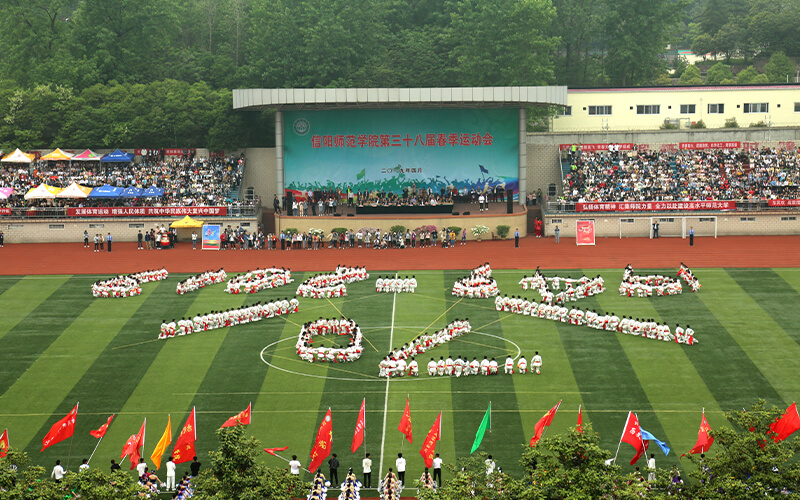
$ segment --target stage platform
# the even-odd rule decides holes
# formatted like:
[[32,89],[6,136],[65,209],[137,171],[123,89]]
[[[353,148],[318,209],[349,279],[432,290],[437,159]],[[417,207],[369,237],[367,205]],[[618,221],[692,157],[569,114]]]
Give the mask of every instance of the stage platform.
[[475,239],[469,229],[480,224],[489,227],[489,232],[482,239],[491,239],[493,233],[497,234],[497,225],[506,225],[510,227],[509,236],[513,237],[514,231],[518,228],[522,237],[527,236],[527,208],[517,204],[512,205],[513,213],[508,215],[506,203],[494,202],[488,204],[488,209],[481,212],[478,203],[454,203],[446,213],[399,213],[357,214],[356,207],[339,206],[335,215],[293,217],[275,214],[275,231],[279,232],[284,229],[293,228],[305,233],[312,228],[324,230],[327,236],[331,229],[341,227],[356,230],[366,227],[387,231],[394,225],[402,225],[412,230],[425,225],[432,225],[438,228],[456,226],[467,230],[467,239]]

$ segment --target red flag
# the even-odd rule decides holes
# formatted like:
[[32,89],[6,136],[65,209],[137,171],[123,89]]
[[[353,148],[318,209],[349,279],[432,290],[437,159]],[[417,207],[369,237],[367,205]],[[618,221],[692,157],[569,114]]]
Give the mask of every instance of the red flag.
[[[703,412],[701,423],[698,433],[698,439],[695,446],[687,453],[691,454],[704,453],[710,448],[714,441],[713,437],[709,436],[708,431],[711,430]],[[683,454],[681,457],[685,456],[687,454]]]
[[631,445],[636,449],[636,454],[631,462],[631,466],[639,459],[644,452],[645,448],[641,435],[640,427],[637,416],[631,412],[629,413],[621,439],[621,441]]
[[78,403],[65,417],[54,423],[50,430],[44,438],[42,451],[53,445],[73,436],[76,418],[78,410]]
[[783,441],[796,431],[800,429],[800,413],[799,415],[795,402],[785,412],[780,419],[770,425],[770,429],[774,434],[772,437],[775,442]]
[[560,400],[556,405],[552,408],[539,420],[535,426],[535,433],[531,440],[530,445],[532,447],[536,445],[540,439],[543,433],[545,428],[550,426],[555,415],[561,402]]
[[192,411],[180,433],[173,450],[173,462],[177,464],[191,461],[195,455],[196,427],[196,423],[195,408],[193,407]]
[[323,420],[320,425],[310,457],[311,461],[309,469],[312,473],[316,471],[324,459],[330,455],[332,443],[332,430],[331,409],[329,408]]
[[364,397],[355,428],[353,440],[351,446],[351,452],[355,453],[358,448],[363,444],[365,428],[365,399]]
[[139,432],[131,436],[126,443],[121,454],[121,458],[128,456],[130,461],[130,469],[133,470],[138,463],[141,456],[141,449],[144,445],[146,422],[146,418],[145,418]]
[[232,417],[227,420],[220,428],[232,427],[238,425],[249,425],[251,422],[251,407],[252,403],[250,403],[247,409]]
[[408,396],[404,412],[399,425],[398,430],[405,435],[408,442],[413,444],[412,435],[412,425],[410,415],[410,410]]
[[6,428],[2,435],[0,435],[0,458],[5,457],[9,448],[8,431]]
[[264,451],[269,454],[270,454],[277,457],[276,452],[288,450],[288,446],[284,446],[286,447],[269,448],[265,448]]
[[582,406],[579,406],[579,411],[576,428],[577,432],[582,433],[583,433],[582,409]]
[[440,412],[424,441],[420,452],[425,462],[426,467],[431,467],[433,459],[434,459],[436,443],[440,440],[441,436],[441,412]]
[[114,417],[114,413],[108,418],[106,423],[96,430],[90,431],[90,435],[98,439],[103,438],[111,422]]

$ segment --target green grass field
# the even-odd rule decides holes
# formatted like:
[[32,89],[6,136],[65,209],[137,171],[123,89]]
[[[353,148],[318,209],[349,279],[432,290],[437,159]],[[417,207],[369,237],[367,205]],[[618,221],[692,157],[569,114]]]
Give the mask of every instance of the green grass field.
[[[88,435],[112,413],[117,415],[92,462],[106,471],[110,458],[118,459],[125,440],[148,418],[145,456],[149,457],[171,413],[175,437],[192,407],[197,406],[198,451],[202,462],[217,445],[214,432],[228,418],[253,403],[253,422],[248,431],[269,447],[290,446],[286,454],[297,454],[305,466],[319,422],[329,406],[333,412],[334,448],[345,470],[352,465],[359,473],[364,450],[371,452],[376,472],[385,472],[401,449],[402,436],[397,430],[407,394],[410,398],[415,444],[403,446],[410,478],[417,478],[423,467],[419,449],[439,410],[443,412],[443,437],[437,449],[448,463],[468,454],[477,428],[490,400],[493,408],[493,429],[482,446],[504,470],[517,475],[521,447],[531,439],[535,422],[560,399],[564,401],[548,433],[560,433],[575,424],[579,404],[600,436],[602,445],[614,453],[629,409],[637,412],[642,426],[668,443],[677,454],[658,456],[660,466],[678,463],[677,456],[694,446],[703,406],[712,429],[726,423],[722,411],[746,407],[760,397],[783,408],[800,396],[800,380],[795,376],[800,356],[800,269],[695,269],[703,287],[699,293],[649,299],[623,298],[616,293],[622,270],[547,270],[545,275],[604,275],[608,291],[579,303],[582,307],[647,318],[693,326],[701,343],[692,347],[593,330],[495,311],[493,299],[456,299],[450,295],[451,283],[465,271],[413,271],[420,283],[416,294],[375,294],[373,273],[367,282],[351,284],[348,298],[329,300],[300,299],[300,314],[163,341],[155,340],[162,320],[293,295],[294,285],[249,296],[224,294],[222,284],[180,297],[174,292],[179,275],[162,282],[146,284],[140,297],[116,300],[92,298],[89,287],[97,276],[37,276],[0,278],[0,429],[8,427],[12,446],[29,451],[34,462],[47,467],[70,454],[69,440],[40,453],[41,441],[51,424],[81,402],[71,454],[73,468],[91,453],[97,441]],[[470,319],[474,332],[429,352],[433,355],[495,356],[500,362],[518,346],[529,360],[536,349],[544,357],[543,375],[452,378],[378,379],[378,361],[389,349],[464,316]],[[308,364],[295,355],[294,346],[301,322],[341,314],[357,320],[366,338],[363,358],[348,364]],[[366,445],[354,455],[349,450],[358,409],[366,397]],[[523,271],[494,271],[501,292],[517,296]],[[619,455],[626,464],[633,452],[626,444]],[[285,466],[279,459],[263,455],[270,465]],[[423,372],[429,355],[419,360]],[[674,276],[675,269],[659,271]],[[295,285],[304,277],[296,272]]]

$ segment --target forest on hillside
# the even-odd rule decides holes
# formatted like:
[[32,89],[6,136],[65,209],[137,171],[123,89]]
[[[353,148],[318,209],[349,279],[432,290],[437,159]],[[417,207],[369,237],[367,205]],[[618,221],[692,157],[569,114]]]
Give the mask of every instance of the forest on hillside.
[[[6,0],[0,12],[0,146],[43,147],[59,144],[96,147],[144,145],[189,147],[202,145],[216,149],[265,144],[264,127],[272,126],[269,113],[232,113],[229,89],[255,87],[418,87],[564,84],[573,87],[650,85],[681,77],[688,66],[678,57],[670,57],[666,46],[722,55],[721,63],[731,65],[735,73],[752,65],[756,75],[765,72],[766,61],[776,53],[789,60],[776,74],[794,69],[793,59],[800,54],[800,0],[495,0],[177,0]],[[702,75],[710,68],[699,65]]]

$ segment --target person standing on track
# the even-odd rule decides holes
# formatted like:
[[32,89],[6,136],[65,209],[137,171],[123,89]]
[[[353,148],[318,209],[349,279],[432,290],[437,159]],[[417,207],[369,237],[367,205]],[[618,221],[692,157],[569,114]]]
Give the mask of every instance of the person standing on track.
[[443,461],[440,457],[439,453],[436,453],[432,463],[433,469],[433,481],[436,482],[437,487],[441,487],[441,476]]
[[694,232],[693,227],[690,227],[689,234],[689,245],[692,246],[693,246],[694,240]]
[[88,230],[85,230],[83,235],[84,247],[84,248],[88,248],[89,246],[89,235]]
[[362,461],[363,475],[363,486],[366,488],[371,488],[371,471],[372,461],[370,457],[370,453],[366,453],[365,457]]
[[398,477],[398,481],[405,486],[404,478],[405,480],[406,459],[402,457],[402,453],[398,453],[398,457],[396,460],[396,464]]
[[515,239],[515,248],[519,248],[519,244],[520,234],[518,228],[516,228],[515,231],[514,235]]
[[110,252],[112,251],[112,237],[110,231],[107,236],[107,251]]

